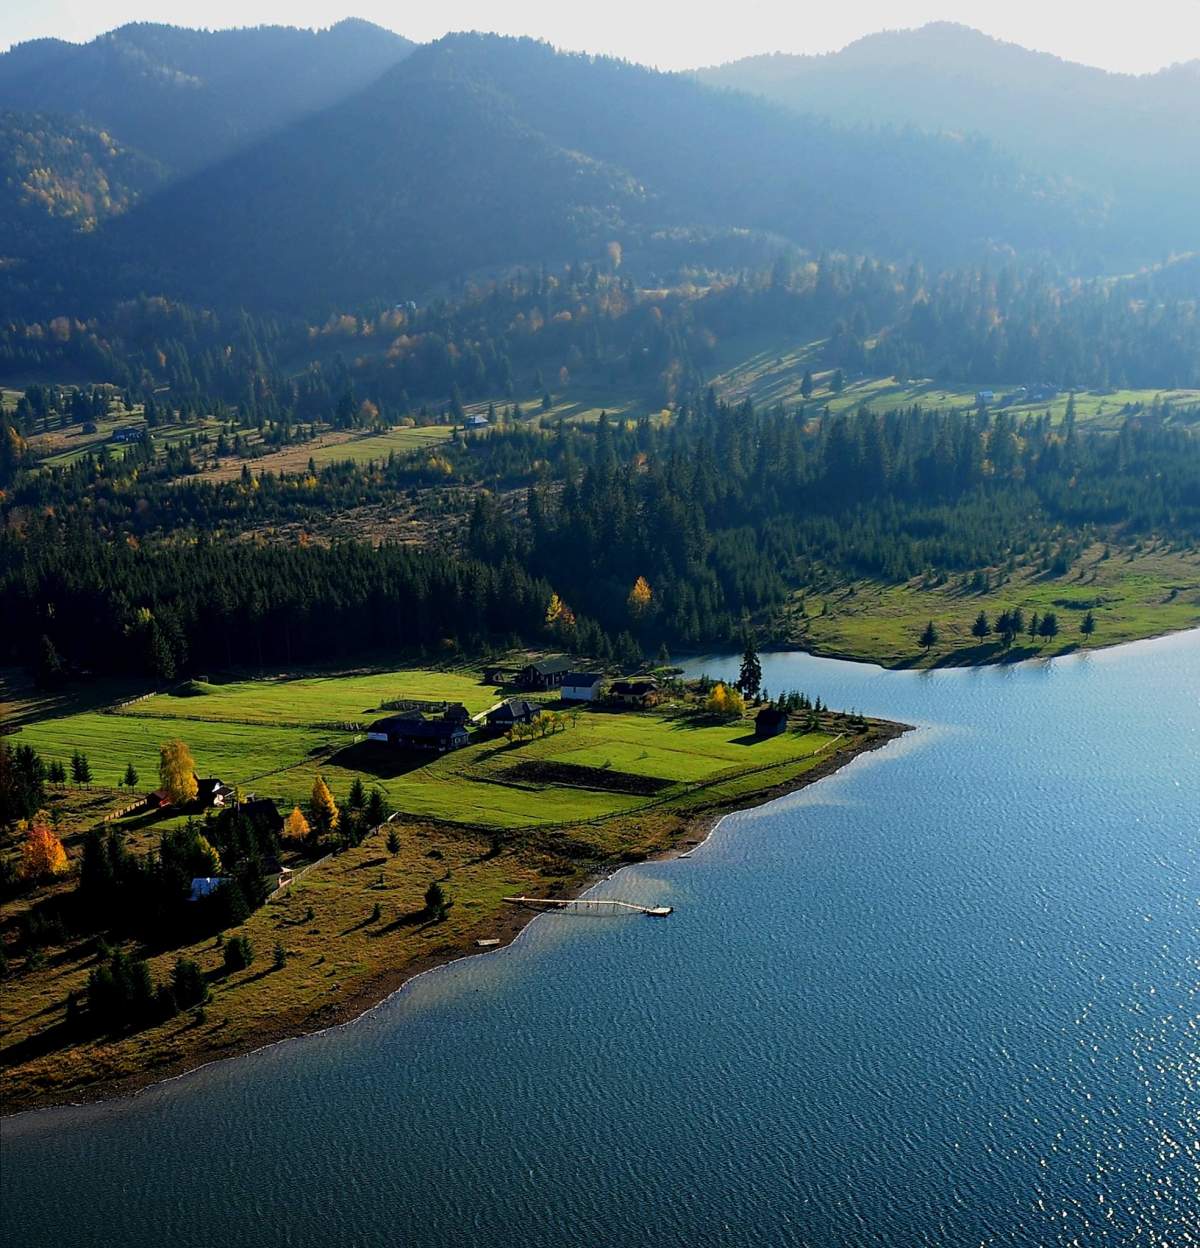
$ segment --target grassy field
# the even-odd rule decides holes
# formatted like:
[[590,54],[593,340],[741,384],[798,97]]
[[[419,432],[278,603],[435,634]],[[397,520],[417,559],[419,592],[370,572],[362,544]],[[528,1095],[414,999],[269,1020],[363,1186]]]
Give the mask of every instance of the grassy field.
[[[599,869],[658,853],[697,833],[693,821],[793,785],[890,735],[889,725],[861,727],[831,713],[811,732],[795,729],[765,741],[755,741],[750,719],[716,724],[686,706],[646,712],[581,709],[561,731],[523,743],[477,737],[468,748],[432,760],[407,756],[353,736],[281,723],[362,711],[369,703],[391,697],[460,698],[473,708],[490,703],[494,691],[471,672],[406,671],[239,682],[187,697],[157,696],[113,715],[90,709],[38,718],[36,703],[16,739],[59,759],[82,747],[102,785],[53,792],[55,817],[72,865],[78,862],[84,832],[129,802],[110,782],[132,758],[147,788],[154,775],[158,740],[177,734],[189,742],[202,769],[242,783],[258,775],[258,791],[303,801],[318,765],[342,800],[353,776],[384,786],[397,808],[398,850],[391,852],[380,828],[355,847],[317,861],[236,930],[250,940],[257,954],[249,970],[226,974],[220,942],[210,938],[181,949],[145,950],[155,982],[166,980],[178,955],[200,963],[213,994],[207,1006],[129,1035],[92,1038],[72,1035],[63,1024],[67,995],[83,991],[98,957],[94,939],[85,932],[29,954],[21,945],[21,925],[33,907],[45,908],[74,887],[71,875],[5,903],[1,928],[10,963],[0,1008],[0,1069],[7,1106],[17,1107],[127,1086],[356,1014],[421,968],[469,951],[477,939],[510,939],[529,916],[504,904],[505,895],[571,896]],[[111,823],[137,855],[151,853],[161,832],[184,817],[134,814]],[[442,922],[424,914],[424,892],[437,879],[452,903]],[[18,854],[19,835],[9,835],[0,846],[6,858]],[[570,784],[537,779],[546,767],[569,776]]]
[[471,670],[446,670],[409,669],[342,674],[307,674],[221,683],[190,682],[175,693],[161,694],[123,709],[122,714],[170,718],[179,717],[288,723],[308,725],[340,720],[359,720],[379,713],[383,702],[405,699],[462,702],[472,714],[492,706],[499,696],[497,686],[483,683],[478,672]]
[[112,712],[95,710],[30,721],[18,737],[48,758],[68,762],[77,748],[87,755],[97,784],[116,785],[131,761],[147,789],[156,778],[159,743],[175,736],[187,742],[202,775],[213,775],[288,805],[307,802],[316,774],[322,774],[341,800],[357,775],[383,789],[392,807],[412,817],[501,828],[524,828],[597,819],[631,812],[649,804],[649,799],[603,788],[530,782],[507,774],[519,763],[547,760],[690,785],[763,765],[797,761],[827,746],[828,737],[790,734],[759,743],[742,723],[716,725],[686,717],[585,710],[570,717],[566,729],[531,741],[512,743],[479,733],[468,748],[438,757],[406,755],[362,741],[362,733],[333,726],[339,719],[364,724],[382,714],[381,702],[402,699],[462,701],[473,714],[494,704],[501,692],[471,671],[401,671],[249,681],[219,685],[191,684]]
[[[813,370],[815,389],[809,401],[837,413],[865,406],[878,411],[920,403],[927,407],[974,407],[977,392],[990,389],[999,397],[1013,388],[1001,383],[951,387],[926,380],[901,384],[890,378],[849,379],[840,395],[829,389],[835,371],[819,365],[821,341],[795,345],[759,340],[733,340],[722,347],[722,359],[711,381],[719,395],[734,402],[750,398],[757,404],[797,404],[802,401],[801,386],[805,370]],[[1200,406],[1200,390],[1121,389],[1107,392],[1079,390],[1075,397],[1077,419],[1104,428],[1119,425],[1125,405],[1151,405],[1158,397],[1174,409]],[[1053,399],[1034,403],[1014,403],[1004,410],[1019,416],[1049,412],[1053,421],[1059,422],[1064,418],[1069,397],[1065,391]]]
[[[817,652],[867,660],[889,666],[972,664],[1006,658],[1045,657],[1085,647],[1078,625],[1089,608],[1095,613],[1096,631],[1087,646],[1109,645],[1200,625],[1200,552],[1181,553],[1160,547],[1138,551],[1114,549],[1106,559],[1104,546],[1090,548],[1065,575],[1056,577],[1019,569],[999,584],[1000,571],[993,572],[993,589],[976,593],[958,579],[927,589],[918,579],[899,586],[863,580],[797,595],[787,619],[792,641]],[[981,609],[993,620],[1002,610],[1020,606],[1027,619],[1033,611],[1056,613],[1061,633],[1052,639],[1021,637],[1005,655],[994,637],[981,644],[969,631]],[[922,628],[932,618],[940,634],[940,642],[926,654],[917,642]]]

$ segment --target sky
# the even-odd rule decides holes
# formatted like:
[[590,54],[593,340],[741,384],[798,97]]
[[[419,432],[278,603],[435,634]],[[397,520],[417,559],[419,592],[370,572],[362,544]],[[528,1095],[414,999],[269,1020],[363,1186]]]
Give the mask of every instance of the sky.
[[953,20],[1034,49],[1119,72],[1146,73],[1178,61],[1200,58],[1200,0],[1107,0],[845,0],[835,5],[815,0],[593,0],[451,0],[411,7],[375,0],[0,0],[0,46],[47,35],[81,42],[129,21],[155,21],[195,27],[226,27],[268,23],[325,27],[346,16],[358,16],[423,42],[452,30],[477,29],[539,36],[560,47],[616,55],[665,69],[690,68],[768,51],[815,53],[831,51],[876,30],[917,26],[933,20]]

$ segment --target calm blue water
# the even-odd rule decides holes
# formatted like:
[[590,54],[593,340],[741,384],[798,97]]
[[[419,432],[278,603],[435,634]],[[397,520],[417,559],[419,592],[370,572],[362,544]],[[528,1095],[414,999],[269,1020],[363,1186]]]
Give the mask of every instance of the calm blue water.
[[[24,1245],[634,1245],[978,1246],[1138,1245],[1171,1248],[1200,1244],[1200,632],[1052,663],[976,671],[899,673],[793,655],[764,662],[769,688],[801,687],[833,704],[906,720],[921,729],[801,794],[727,819],[692,858],[628,870],[601,890],[677,907],[670,920],[540,918],[511,949],[428,975],[352,1026],[216,1066],[116,1105],[24,1116],[3,1126],[3,1239]],[[702,665],[729,675],[732,659]]]

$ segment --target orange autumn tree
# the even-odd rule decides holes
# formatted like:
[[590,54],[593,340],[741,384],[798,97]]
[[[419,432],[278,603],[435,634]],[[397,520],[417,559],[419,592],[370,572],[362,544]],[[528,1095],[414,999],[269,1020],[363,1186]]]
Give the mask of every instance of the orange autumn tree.
[[284,822],[284,833],[287,838],[296,841],[303,841],[309,836],[311,829],[308,821],[297,804]]
[[314,781],[310,801],[312,820],[319,835],[329,835],[336,829],[339,819],[339,810],[324,779],[318,774]]
[[29,828],[21,856],[21,874],[27,880],[48,879],[64,873],[69,865],[63,843],[45,823],[35,823]]
[[638,576],[628,595],[627,602],[632,615],[641,617],[652,603],[653,594],[649,584],[644,576]]

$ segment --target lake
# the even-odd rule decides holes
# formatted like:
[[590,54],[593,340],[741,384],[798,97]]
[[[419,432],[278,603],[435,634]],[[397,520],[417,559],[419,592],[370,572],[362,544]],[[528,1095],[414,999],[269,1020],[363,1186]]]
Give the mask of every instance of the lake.
[[[546,916],[510,947],[424,976],[353,1025],[210,1067],[121,1103],[24,1115],[3,1123],[2,1226],[5,1242],[39,1245],[617,1245],[1001,1246],[1138,1245],[1184,1248],[1200,1240],[1200,632],[1055,661],[973,670],[905,674],[800,655],[763,656],[768,689],[799,688],[835,707],[900,719],[919,729],[807,790],[725,820],[690,858],[627,869],[596,891],[676,908],[670,919]],[[689,670],[735,676],[735,657],[693,662]]]

